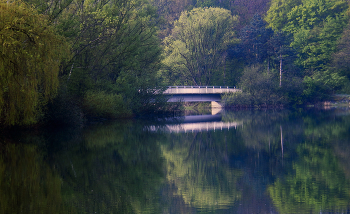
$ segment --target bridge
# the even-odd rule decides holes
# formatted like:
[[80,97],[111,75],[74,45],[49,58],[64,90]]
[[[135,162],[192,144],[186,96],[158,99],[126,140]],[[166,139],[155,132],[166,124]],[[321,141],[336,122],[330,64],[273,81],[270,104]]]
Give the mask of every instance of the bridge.
[[237,92],[241,92],[241,90],[234,87],[222,86],[170,86],[169,88],[162,93],[170,96],[171,94],[171,98],[167,101],[170,102],[178,102],[180,101],[185,102],[220,102],[221,100],[221,94],[226,93],[232,92],[233,93]]

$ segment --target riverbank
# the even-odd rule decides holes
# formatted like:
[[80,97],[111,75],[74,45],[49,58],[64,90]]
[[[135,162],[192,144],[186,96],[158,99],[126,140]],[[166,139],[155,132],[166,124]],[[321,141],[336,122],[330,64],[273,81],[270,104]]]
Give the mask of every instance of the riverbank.
[[330,98],[328,100],[316,103],[317,104],[308,104],[307,106],[309,107],[320,106],[328,108],[335,107],[350,107],[350,95],[346,94],[337,94],[330,96]]

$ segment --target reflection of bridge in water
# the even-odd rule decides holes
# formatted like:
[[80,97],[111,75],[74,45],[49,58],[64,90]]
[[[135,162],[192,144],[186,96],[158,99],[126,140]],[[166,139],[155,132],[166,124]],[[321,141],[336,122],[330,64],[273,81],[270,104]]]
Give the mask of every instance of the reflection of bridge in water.
[[236,129],[238,125],[239,126],[243,124],[242,122],[225,122],[221,121],[221,115],[197,115],[193,116],[186,116],[182,118],[176,118],[168,121],[170,123],[163,126],[150,126],[146,128],[151,131],[152,131],[175,132],[177,133],[184,132],[196,132],[214,130],[228,130],[233,128]]

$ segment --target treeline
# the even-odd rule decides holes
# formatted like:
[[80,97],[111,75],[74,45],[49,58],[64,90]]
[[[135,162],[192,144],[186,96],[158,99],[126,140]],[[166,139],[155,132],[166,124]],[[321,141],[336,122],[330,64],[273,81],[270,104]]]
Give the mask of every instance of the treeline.
[[[237,86],[242,89],[244,93],[226,95],[224,99],[225,105],[238,107],[296,105],[316,102],[327,98],[332,93],[349,93],[349,66],[347,62],[348,48],[349,3],[344,0],[302,0],[240,1],[204,1],[189,2],[181,7],[185,9],[181,14],[172,12],[173,16],[179,16],[176,20],[168,21],[162,32],[164,49],[164,57],[161,72],[165,82],[171,85],[220,85]],[[171,2],[163,5],[176,5],[176,2]]]
[[25,125],[41,122],[79,123],[86,117],[99,117],[112,118],[129,117],[147,112],[159,112],[170,108],[163,97],[156,92],[168,85],[215,85],[236,86],[243,89],[243,93],[224,96],[226,105],[236,106],[303,104],[323,99],[335,92],[349,92],[350,64],[346,61],[349,54],[348,25],[348,2],[344,0],[283,0],[221,0],[164,1],[158,0],[90,0],[86,1],[72,0],[1,0],[0,5],[0,92],[0,126]]
[[84,117],[99,117],[112,118],[129,117],[144,112],[162,110],[163,101],[162,97],[154,95],[156,90],[161,89],[157,76],[157,71],[160,65],[161,53],[160,41],[157,36],[157,26],[159,19],[155,7],[146,1],[113,0],[101,1],[49,0],[7,1],[1,0],[0,5],[0,41],[2,48],[0,48],[0,126],[25,125],[34,124],[38,122],[73,123],[81,123]]

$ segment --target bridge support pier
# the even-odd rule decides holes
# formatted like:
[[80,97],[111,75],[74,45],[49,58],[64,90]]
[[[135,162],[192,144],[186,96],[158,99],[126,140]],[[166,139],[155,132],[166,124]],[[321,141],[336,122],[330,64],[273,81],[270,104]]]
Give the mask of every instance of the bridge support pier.
[[222,107],[221,103],[215,101],[211,101],[211,107],[214,108],[222,108]]
[[222,106],[221,103],[215,101],[211,101],[211,111],[212,115],[216,115],[217,114],[222,110]]

